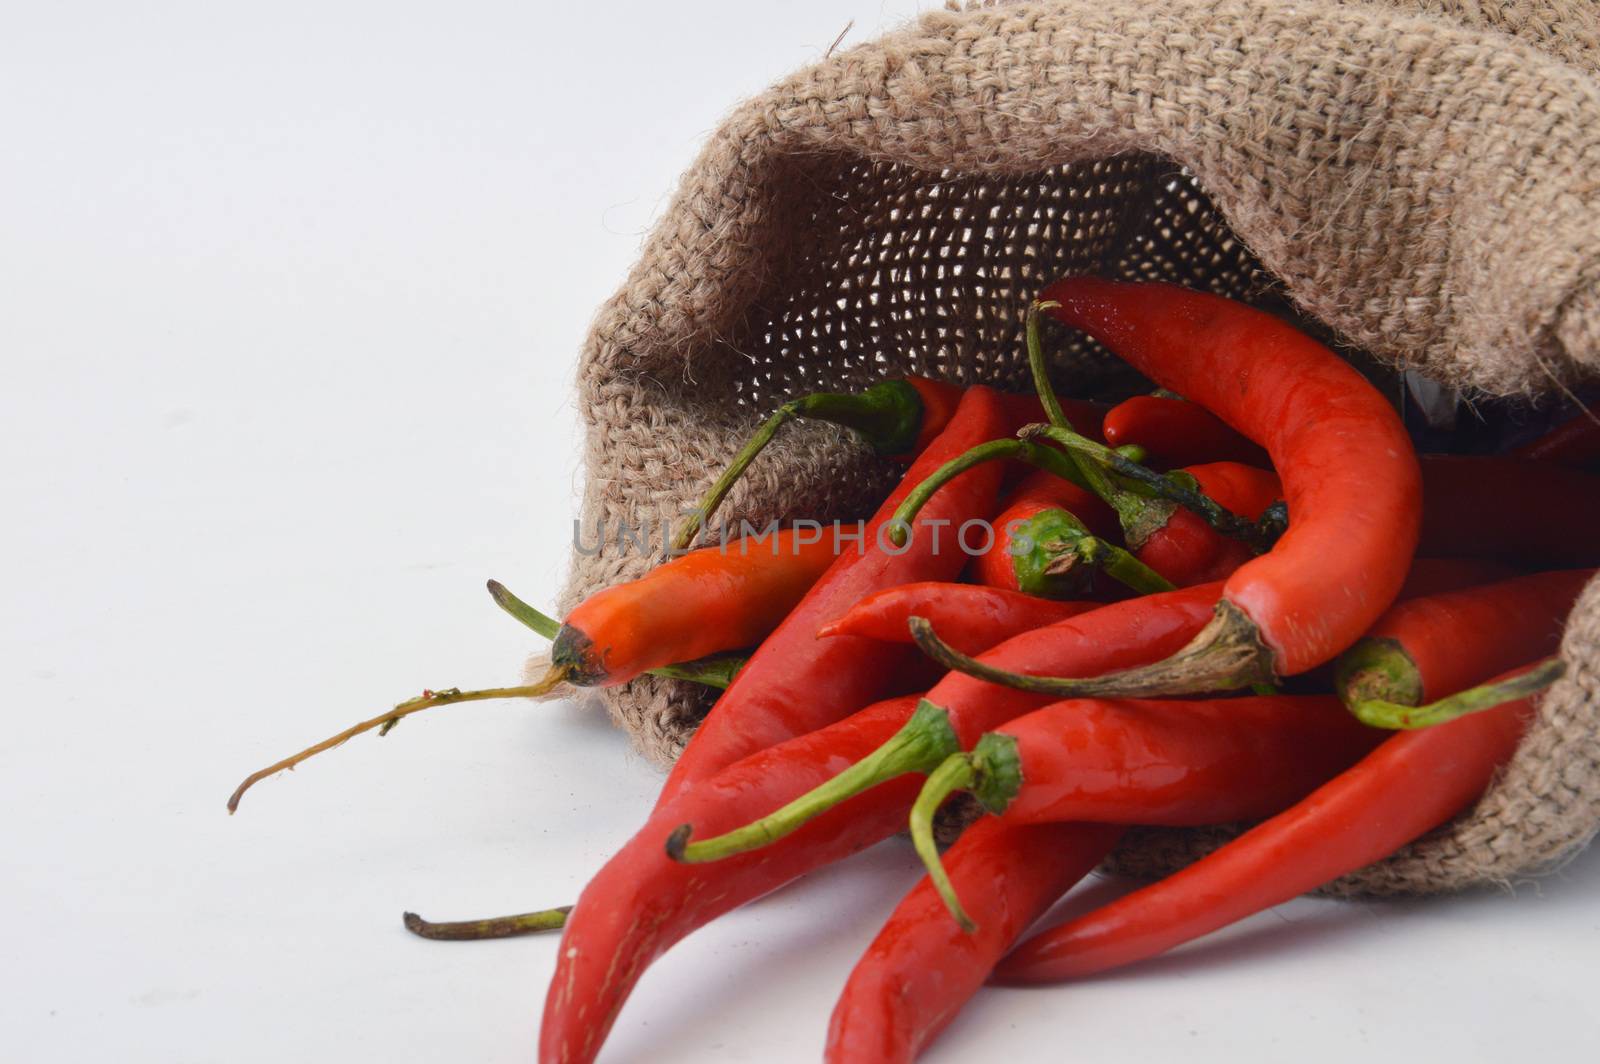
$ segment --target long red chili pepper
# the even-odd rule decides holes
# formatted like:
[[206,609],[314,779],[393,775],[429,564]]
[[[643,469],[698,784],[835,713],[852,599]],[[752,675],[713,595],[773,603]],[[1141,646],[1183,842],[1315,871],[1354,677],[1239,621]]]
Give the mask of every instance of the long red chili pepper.
[[833,1011],[824,1053],[829,1064],[893,1064],[910,1061],[931,1043],[983,983],[1000,957],[1057,899],[1092,870],[1109,851],[1124,830],[1117,826],[1090,824],[1013,825],[990,818],[967,829],[944,858],[950,879],[969,899],[979,927],[976,933],[964,934],[951,922],[937,893],[926,877],[902,900],[854,968]]
[[1516,458],[1554,463],[1575,468],[1590,468],[1600,466],[1600,419],[1593,411],[1585,410],[1542,436],[1512,451],[1511,455]]
[[1263,467],[1269,460],[1265,450],[1240,434],[1200,404],[1177,398],[1146,395],[1133,397],[1115,406],[1106,413],[1101,430],[1108,446],[1138,445],[1146,450],[1151,464],[1160,467],[1186,466],[1200,463],[1233,462]]
[[1240,433],[1265,447],[1283,481],[1291,524],[1269,553],[1249,561],[1228,579],[1215,621],[1176,659],[1097,686],[1098,693],[1147,694],[1223,689],[1308,670],[1346,649],[1395,599],[1409,567],[1421,522],[1421,477],[1411,444],[1395,412],[1361,375],[1326,348],[1270,315],[1223,298],[1163,284],[1135,284],[1076,277],[1050,285],[1039,297],[1050,315],[1099,339],[1157,383],[1206,406]]
[[[676,550],[689,546],[739,478],[787,421],[797,418],[826,421],[855,431],[880,455],[909,463],[947,428],[964,394],[963,387],[922,377],[884,380],[859,393],[813,393],[783,404],[754,433],[687,518],[676,529],[671,543]],[[1015,427],[1039,419],[1043,411],[1034,395],[1002,394],[997,397],[1006,409],[1008,422]],[[1073,403],[1070,408],[1086,427],[1084,431],[1098,438],[1104,408],[1096,403]]]
[[1423,727],[1485,704],[1498,702],[1493,689],[1463,690],[1486,677],[1557,651],[1565,617],[1595,571],[1591,569],[1543,573],[1403,602],[1392,608],[1363,638],[1337,660],[1336,681],[1337,694],[1365,721],[1383,727]]
[[1516,751],[1531,705],[1526,698],[1429,729],[1396,733],[1364,759],[1298,803],[1191,866],[1089,914],[1033,937],[999,965],[995,978],[1004,983],[1041,983],[1081,977],[1151,957],[1315,888],[1380,859],[1462,811],[1482,793],[1499,767]]
[[1359,723],[1331,696],[1259,696],[1205,701],[1067,700],[1020,717],[983,736],[969,753],[954,754],[929,775],[910,816],[913,841],[961,925],[972,926],[944,878],[932,833],[933,815],[954,790],[969,790],[985,809],[1014,823],[1089,821],[1149,825],[1188,826],[1258,819],[1282,810],[1370,750],[1384,734]]
[[610,686],[626,682],[655,667],[755,645],[770,634],[832,564],[842,543],[830,529],[790,529],[696,550],[657,566],[640,578],[593,593],[566,616],[551,646],[551,667],[544,682],[565,682],[580,686]]
[[[670,848],[679,859],[692,862],[713,861],[765,845],[788,834],[825,809],[899,775],[928,772],[975,741],[979,735],[1050,700],[1029,693],[997,687],[958,672],[950,674],[932,688],[904,727],[870,757],[841,770],[822,786],[722,837],[705,837],[703,826],[686,820],[673,835]],[[994,647],[977,660],[993,668],[1059,662],[1067,673],[1088,677],[1119,667],[1112,662],[1154,660],[1180,646],[1200,629],[1214,605],[1220,585],[1214,584],[1111,604],[1045,628],[1028,631]],[[702,835],[701,841],[689,842],[694,832]]]
[[822,626],[817,633],[821,639],[846,634],[895,643],[912,643],[908,620],[913,615],[927,618],[947,641],[965,653],[978,654],[1017,634],[1100,608],[1105,603],[1080,601],[1063,602],[988,586],[924,581],[886,589],[865,598],[840,617]]
[[967,562],[956,541],[960,525],[993,511],[1001,470],[994,466],[964,474],[938,493],[915,527],[905,549],[889,547],[882,532],[902,497],[949,458],[1003,433],[1009,423],[997,393],[982,387],[969,388],[945,431],[925,450],[865,528],[860,551],[845,551],[754,654],[701,724],[669,776],[658,804],[668,802],[685,788],[754,751],[823,726],[882,695],[897,658],[906,652],[874,641],[850,637],[817,640],[816,630],[865,596],[886,587],[918,581],[952,579]]
[[[920,784],[915,765],[931,760],[930,768],[1007,719],[1043,704],[1048,699],[1003,689],[957,674],[948,676],[928,693],[949,711],[922,713],[923,725],[915,737],[905,734],[914,699],[885,702],[824,728],[760,751],[683,791],[653,814],[650,822],[589,882],[567,925],[541,1031],[541,1060],[574,1064],[591,1059],[644,968],[672,944],[711,919],[798,876],[900,830]],[[1010,667],[1037,660],[1054,670],[1092,674],[1155,659],[1183,645],[1207,621],[1219,587],[1211,586],[1116,603],[1047,628],[1024,633],[994,648],[984,657]],[[820,816],[760,853],[741,854],[714,865],[681,863],[668,858],[663,843],[681,823],[713,835],[739,826],[755,811],[777,809],[822,785],[873,754],[888,781]],[[894,772],[887,762],[895,758],[913,767]],[[933,755],[918,763],[915,754],[929,748]]]

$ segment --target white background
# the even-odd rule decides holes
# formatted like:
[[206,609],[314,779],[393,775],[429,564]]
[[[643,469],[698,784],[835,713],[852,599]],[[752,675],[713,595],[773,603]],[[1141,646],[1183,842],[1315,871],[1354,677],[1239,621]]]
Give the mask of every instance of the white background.
[[[1,742],[0,1029],[7,1059],[37,1061],[529,1061],[556,940],[432,945],[400,929],[403,908],[445,919],[564,903],[641,819],[660,778],[604,722],[572,705],[488,704],[440,710],[261,785],[230,820],[222,801],[243,773],[430,685],[511,683],[531,642],[481,591],[488,575],[545,604],[558,587],[578,484],[573,362],[590,313],[618,282],[698,144],[735,100],[822,53],[851,18],[856,42],[914,12],[915,3],[777,4],[21,4],[9,7],[0,36],[0,448],[4,497],[6,738]],[[1600,858],[1591,852],[1536,887],[1400,906],[1296,902],[1164,962],[1076,988],[983,994],[929,1055],[930,1060],[1311,1060],[1566,1059],[1600,1035],[1593,1010]],[[908,849],[891,843],[723,920],[657,964],[620,1018],[608,1060],[815,1060],[833,998],[853,959],[917,872]]]

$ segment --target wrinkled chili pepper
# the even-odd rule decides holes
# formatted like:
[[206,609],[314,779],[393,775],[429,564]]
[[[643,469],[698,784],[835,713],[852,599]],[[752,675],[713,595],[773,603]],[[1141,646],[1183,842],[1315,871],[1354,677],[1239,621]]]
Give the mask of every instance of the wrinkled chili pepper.
[[1104,678],[1084,693],[1145,695],[1228,689],[1309,670],[1347,648],[1395,599],[1409,567],[1421,523],[1421,477],[1409,438],[1394,411],[1364,378],[1327,348],[1270,315],[1224,298],[1162,284],[1075,278],[1053,283],[1039,296],[1049,315],[1098,339],[1155,382],[1200,403],[1268,452],[1283,482],[1291,525],[1269,552],[1246,563],[1229,578],[1213,624],[1175,659],[1117,678]]
[[1335,687],[1342,700],[1366,723],[1385,728],[1423,728],[1507,700],[1494,686],[1470,688],[1484,677],[1556,652],[1566,616],[1595,571],[1591,569],[1542,573],[1403,602],[1390,609],[1365,636],[1337,660]]
[[[1296,804],[1183,870],[1108,905],[1029,939],[996,968],[996,981],[1011,984],[1045,983],[1081,977],[1149,958],[1325,884],[1384,857],[1467,808],[1488,786],[1500,766],[1515,752],[1532,707],[1525,698],[1424,730],[1395,733],[1365,758]],[[1540,666],[1547,674],[1559,671],[1559,661]]]
[[670,773],[657,804],[668,802],[686,787],[757,750],[828,724],[882,695],[905,650],[852,636],[818,641],[816,630],[865,596],[886,587],[918,581],[953,579],[967,561],[956,540],[962,523],[993,512],[1001,471],[992,466],[958,478],[938,493],[915,527],[906,548],[896,550],[886,544],[884,530],[902,497],[949,458],[1003,432],[1009,422],[998,394],[982,386],[968,389],[944,432],[926,449],[865,528],[859,551],[846,550],[759,648],[704,719]]
[[[961,386],[921,377],[884,380],[858,393],[815,393],[784,403],[754,433],[687,518],[675,530],[671,545],[680,551],[694,541],[739,478],[787,421],[797,418],[824,421],[843,426],[861,436],[879,455],[905,461],[914,460],[948,425],[965,391]],[[997,393],[1011,424],[1018,425],[1040,418],[1042,411],[1034,396]],[[1071,410],[1097,439],[1104,406],[1075,402]]]
[[893,643],[912,643],[907,621],[912,615],[927,617],[947,640],[967,654],[978,654],[1017,634],[1100,608],[1105,603],[1085,601],[1064,602],[982,585],[925,582],[889,588],[866,597],[839,618],[820,627],[818,636],[854,635]]
[[1219,462],[1233,462],[1260,467],[1269,463],[1266,451],[1240,434],[1200,404],[1172,397],[1146,395],[1133,397],[1115,406],[1105,414],[1102,431],[1106,444],[1115,447],[1132,444],[1143,447],[1148,453],[1150,464],[1162,468]]
[[[917,700],[901,699],[879,704],[827,727],[755,753],[677,795],[592,880],[569,919],[547,1003],[541,1038],[541,1060],[576,1063],[591,1060],[644,967],[678,940],[711,919],[794,878],[899,831],[921,782],[917,775],[893,779],[824,814],[760,853],[742,854],[710,866],[671,861],[663,844],[682,823],[712,835],[738,827],[755,811],[776,809],[831,781],[843,769],[873,756],[909,760],[910,747],[938,743],[930,768],[1007,719],[1044,703],[1046,699],[985,684],[957,674],[947,677],[928,693],[949,711],[928,722],[923,735],[899,738]],[[1092,674],[1163,656],[1182,645],[1205,624],[1220,588],[1214,585],[1112,604],[1044,629],[1024,633],[992,649],[985,657],[1010,666],[1041,660],[1052,669]],[[939,739],[939,717],[946,721],[944,738]]]
[[1198,701],[1067,700],[1027,714],[983,735],[970,752],[954,754],[929,774],[910,816],[912,837],[937,887],[964,928],[973,928],[945,878],[932,833],[934,813],[954,790],[968,790],[985,810],[1015,823],[1088,821],[1147,825],[1190,826],[1256,819],[1281,811],[1369,751],[1384,734],[1357,722],[1332,696],[1259,696]]
[[992,818],[968,828],[944,858],[951,882],[969,898],[980,928],[973,935],[958,931],[926,876],[900,903],[853,969],[831,1016],[825,1052],[828,1064],[899,1064],[912,1061],[944,1028],[982,984],[1003,953],[1062,895],[1092,870],[1121,836],[1122,827],[1093,824],[1014,825]]

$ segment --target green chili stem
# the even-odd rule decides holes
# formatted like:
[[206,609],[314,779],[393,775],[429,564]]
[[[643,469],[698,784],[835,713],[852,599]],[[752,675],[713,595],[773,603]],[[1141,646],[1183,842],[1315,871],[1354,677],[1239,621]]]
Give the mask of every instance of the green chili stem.
[[338,746],[353,737],[374,729],[392,727],[392,723],[404,717],[433,707],[471,701],[542,696],[562,680],[562,675],[549,675],[534,685],[466,691],[451,687],[440,691],[425,691],[422,696],[398,704],[385,713],[355,725],[292,756],[279,761],[246,777],[229,798],[227,807],[230,814],[236,811],[242,795],[258,781],[287,769],[291,769],[315,755]]
[[964,932],[973,933],[978,927],[964,910],[942,863],[933,832],[934,817],[942,804],[953,792],[967,788],[972,784],[975,773],[969,755],[955,752],[930,773],[910,812],[909,825],[914,847],[926,867],[933,886]]
[[685,550],[695,539],[747,468],[769,443],[783,425],[797,415],[800,402],[792,401],[781,406],[760,425],[709,489],[698,504],[678,526],[672,537],[671,549],[675,551]]
[[894,546],[902,546],[906,543],[912,522],[936,491],[962,473],[984,462],[1000,460],[1018,460],[1051,472],[1080,486],[1084,486],[1082,475],[1066,453],[1023,439],[1001,439],[979,444],[941,466],[921,482],[905,497],[889,521],[889,537]]
[[921,396],[907,380],[888,380],[876,383],[861,393],[816,393],[785,403],[763,422],[673,534],[670,549],[683,552],[695,540],[740,477],[786,422],[797,417],[827,421],[857,431],[879,454],[898,455],[915,445],[924,412]]
[[541,933],[563,928],[573,906],[564,906],[558,908],[480,920],[449,922],[434,922],[425,920],[415,913],[407,912],[403,914],[403,922],[407,930],[422,938],[440,941],[472,941],[512,937]]
[[945,710],[923,699],[905,725],[879,748],[832,779],[768,815],[735,830],[701,841],[691,843],[692,825],[682,825],[669,836],[666,847],[671,858],[688,864],[719,860],[762,847],[789,834],[821,814],[879,784],[908,773],[931,771],[960,746]]
[[547,639],[553,640],[561,628],[560,622],[536,609],[516,596],[497,580],[491,579],[487,581],[487,588],[497,605],[515,619],[536,633]]
[[[718,689],[726,689],[749,658],[741,655],[714,655],[693,661],[668,665],[647,670],[654,675],[697,683]],[[510,615],[538,634],[553,640],[560,631],[561,624],[520,599],[501,583],[491,579],[488,583],[488,589],[497,604]]]
[[1565,664],[1559,657],[1552,657],[1532,668],[1513,677],[1468,689],[1426,705],[1412,706],[1376,699],[1360,700],[1347,703],[1352,713],[1365,724],[1378,728],[1414,730],[1433,726],[1530,696],[1548,687],[1565,673]]
[[1023,429],[1023,438],[1042,436],[1060,445],[1075,455],[1081,455],[1102,466],[1141,485],[1157,497],[1170,500],[1194,512],[1219,532],[1247,543],[1261,551],[1271,545],[1261,526],[1229,511],[1201,492],[1193,490],[1126,458],[1113,449],[1072,432],[1041,425]]
[[1084,562],[1101,570],[1108,576],[1139,594],[1152,594],[1175,590],[1176,586],[1124,549],[1093,535],[1085,535],[1077,538],[1072,547]]

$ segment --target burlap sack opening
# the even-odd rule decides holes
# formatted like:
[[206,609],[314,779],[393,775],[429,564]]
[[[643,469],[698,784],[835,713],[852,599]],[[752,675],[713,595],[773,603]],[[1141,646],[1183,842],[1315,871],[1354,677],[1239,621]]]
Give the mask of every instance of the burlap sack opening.
[[[684,506],[697,496],[764,412],[789,395],[909,372],[1024,388],[1020,311],[1044,281],[1077,271],[1196,285],[1297,315],[1305,326],[1386,367],[1414,369],[1478,396],[1538,396],[1600,370],[1600,89],[1594,80],[1600,25],[1583,2],[1339,4],[1330,0],[1080,0],[942,12],[797,73],[735,110],[709,140],[620,291],[601,309],[582,355],[579,395],[588,431],[582,523],[587,532]],[[1431,892],[1501,881],[1547,868],[1586,842],[1600,818],[1600,583],[1587,589],[1565,632],[1568,676],[1549,693],[1515,761],[1470,815],[1335,887],[1342,892]],[[724,512],[728,519],[857,516],[888,488],[891,471],[833,429],[800,425],[757,463]],[[707,706],[703,692],[648,677],[602,696],[612,716],[653,761],[670,762]],[[1122,868],[1157,875],[1217,844],[1219,832],[1144,832],[1118,858]],[[598,554],[576,554],[565,601],[639,573],[652,560],[610,539]],[[1057,333],[1061,384],[1074,394],[1117,387],[1115,363],[1083,341]]]

